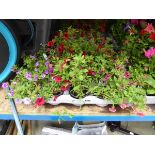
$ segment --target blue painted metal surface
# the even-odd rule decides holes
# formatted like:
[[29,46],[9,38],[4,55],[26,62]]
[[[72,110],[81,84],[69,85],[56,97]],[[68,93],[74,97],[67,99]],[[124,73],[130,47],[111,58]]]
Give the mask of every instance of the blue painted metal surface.
[[7,65],[3,71],[0,75],[0,82],[1,82],[10,74],[11,70],[11,68],[15,65],[17,58],[17,48],[15,40],[12,34],[6,26],[0,21],[0,32],[4,37],[8,45],[9,49],[9,60]]
[[[11,108],[13,116],[13,120],[15,120],[16,126],[20,135],[23,135],[24,134],[23,131],[22,127],[20,123],[20,122],[16,108],[13,98],[12,100],[10,97],[9,101]],[[9,92],[9,89],[8,90]]]
[[[142,117],[140,116],[98,116],[82,115],[77,116],[79,115],[77,115],[72,117],[66,116],[49,115],[20,115],[22,114],[18,115],[20,120],[46,120],[55,121],[59,120],[66,121],[155,121],[155,116],[146,116]],[[13,115],[9,114],[0,114],[0,119],[10,120],[14,120],[14,119]]]

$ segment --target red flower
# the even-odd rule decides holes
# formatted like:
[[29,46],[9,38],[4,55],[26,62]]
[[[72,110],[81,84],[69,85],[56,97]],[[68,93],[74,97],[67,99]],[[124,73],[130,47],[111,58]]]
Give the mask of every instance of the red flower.
[[70,49],[69,50],[70,54],[74,54],[74,50]]
[[100,49],[104,46],[101,44],[99,44],[97,48],[98,51]]
[[41,98],[37,98],[35,102],[37,106],[41,106],[45,104],[45,101],[43,97]]
[[61,53],[63,52],[64,48],[64,44],[62,43],[58,48],[58,52]]
[[85,36],[85,33],[83,32],[82,31],[80,36],[83,37]]
[[61,86],[61,91],[65,91],[69,89],[69,85],[65,86]]
[[154,33],[150,35],[149,38],[154,41],[155,41],[155,33]]
[[64,32],[64,39],[67,40],[68,40],[69,37],[68,32]]
[[60,83],[62,80],[63,79],[59,76],[55,76],[54,79],[56,83]]
[[116,108],[114,107],[112,107],[108,109],[110,110],[108,111],[112,112],[116,112]]
[[138,26],[137,25],[139,24],[138,19],[131,19],[131,24]]
[[94,71],[90,70],[88,70],[87,75],[94,76],[95,76],[96,73]]
[[105,26],[103,25],[102,24],[99,28],[100,33],[101,32],[104,32],[105,30]]
[[68,80],[64,80],[64,83],[72,83]]
[[55,41],[51,40],[53,41],[49,41],[47,45],[48,47],[52,47],[54,45]]
[[60,32],[57,31],[55,34],[56,36],[60,36]]
[[140,31],[140,33],[142,36],[146,34],[147,34],[147,33],[144,29]]

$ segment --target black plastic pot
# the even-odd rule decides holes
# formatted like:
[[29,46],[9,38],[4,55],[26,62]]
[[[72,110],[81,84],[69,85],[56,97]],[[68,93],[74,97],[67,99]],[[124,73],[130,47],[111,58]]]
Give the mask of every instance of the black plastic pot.
[[[69,95],[70,93],[71,97],[78,99],[79,99],[78,94],[77,93],[73,91],[73,87],[72,86],[69,90]],[[86,97],[87,95],[87,93],[85,93],[86,91],[83,93],[85,94],[82,98]]]

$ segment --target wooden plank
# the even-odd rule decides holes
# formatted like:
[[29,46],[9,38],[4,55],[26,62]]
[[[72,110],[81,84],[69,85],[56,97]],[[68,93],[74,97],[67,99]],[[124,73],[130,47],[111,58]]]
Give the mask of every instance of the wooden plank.
[[[108,108],[109,108],[108,106],[103,108],[95,105],[85,105],[81,107],[82,108],[73,105],[69,105],[63,104],[55,106],[54,106],[47,104],[41,107],[36,108],[32,105],[27,105],[21,104],[17,105],[16,105],[18,113],[20,114],[35,115],[50,115],[54,114],[58,112],[62,113],[66,110],[68,114],[77,115],[92,115],[100,116],[98,115],[105,116],[114,116],[119,115],[117,116],[122,116],[135,115],[131,113],[131,109],[123,110],[118,107],[116,113],[113,113],[109,112]],[[11,112],[10,105],[8,101],[5,97],[6,97],[6,93],[4,90],[0,90],[0,114],[11,114]],[[143,113],[146,115],[155,115],[155,105],[150,105],[152,106],[147,106]]]
[[9,125],[5,135],[12,135],[15,127],[15,122],[13,121],[11,121]]
[[32,135],[32,121],[28,120],[27,123],[27,135]]

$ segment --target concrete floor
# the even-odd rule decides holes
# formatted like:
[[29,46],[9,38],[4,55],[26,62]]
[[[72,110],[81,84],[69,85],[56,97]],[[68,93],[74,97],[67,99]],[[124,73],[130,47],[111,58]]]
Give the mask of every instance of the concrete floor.
[[[123,128],[127,129],[138,134],[143,135],[155,135],[155,130],[152,126],[152,123],[154,122],[122,122],[121,124]],[[32,130],[33,135],[40,135],[43,127],[46,126],[50,126],[54,127],[63,128],[71,131],[72,128],[74,124],[74,122],[64,122],[58,123],[58,122],[42,121],[33,121],[32,124]],[[111,132],[109,129],[108,131],[108,135],[123,135],[122,133],[118,132]]]

